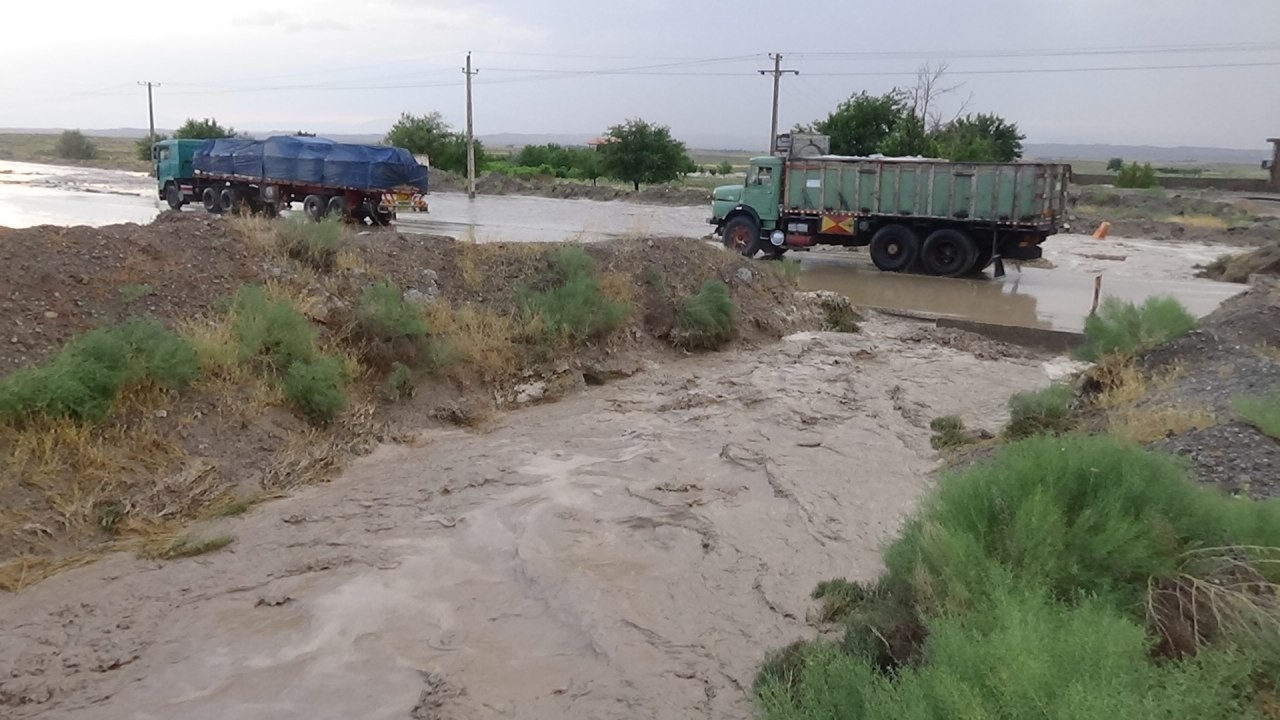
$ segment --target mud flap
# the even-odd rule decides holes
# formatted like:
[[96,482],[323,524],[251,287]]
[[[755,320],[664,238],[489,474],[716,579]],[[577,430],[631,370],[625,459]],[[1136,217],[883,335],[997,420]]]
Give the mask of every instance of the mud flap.
[[1004,277],[1006,273],[1002,257],[997,256],[994,262],[994,267],[993,278],[999,278]]

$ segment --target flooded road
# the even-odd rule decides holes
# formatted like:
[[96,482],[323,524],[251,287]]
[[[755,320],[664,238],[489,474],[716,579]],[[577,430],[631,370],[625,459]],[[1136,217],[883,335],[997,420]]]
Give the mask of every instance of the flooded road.
[[[857,306],[884,308],[1001,325],[1080,332],[1092,306],[1095,276],[1102,275],[1102,299],[1110,296],[1139,303],[1154,295],[1173,295],[1194,315],[1200,318],[1216,309],[1221,302],[1245,290],[1243,286],[1190,277],[1192,261],[1166,262],[1166,278],[1126,275],[1120,268],[1107,268],[1102,272],[1084,272],[1062,269],[1020,268],[1008,262],[1004,278],[993,278],[991,269],[978,278],[943,278],[881,272],[872,266],[864,253],[796,253],[801,265],[800,284],[803,290],[830,290],[846,295]],[[1046,244],[1046,257],[1068,258],[1071,254],[1061,247],[1050,253]]]
[[[878,272],[865,261],[865,253],[831,250],[792,254],[802,263],[801,284],[804,289],[825,289],[843,293],[859,305],[927,313],[1005,325],[1073,331],[1080,330],[1091,307],[1094,277],[1103,276],[1103,294],[1139,302],[1154,294],[1171,294],[1200,317],[1244,287],[1193,278],[1195,266],[1212,261],[1225,250],[1212,244],[1115,238],[1099,241],[1083,235],[1062,234],[1045,242],[1045,257],[1054,269],[1008,266],[1005,278],[952,279]],[[402,212],[398,224],[402,231],[444,235],[474,241],[553,242],[567,240],[590,241],[622,236],[651,235],[702,238],[710,232],[707,207],[669,207],[613,201],[570,200],[514,196],[480,196],[471,202],[461,193],[431,194],[430,213]],[[145,174],[0,162],[0,226],[21,227],[44,223],[100,225],[117,222],[149,222],[163,207],[153,194],[152,180]]]
[[332,482],[199,529],[236,538],[225,551],[167,564],[116,555],[0,599],[6,630],[0,649],[0,717],[53,720],[267,720],[315,718],[495,720],[499,718],[740,720],[754,716],[750,687],[765,652],[815,633],[806,620],[815,583],[836,576],[870,580],[880,571],[879,551],[930,485],[936,460],[927,423],[937,415],[959,414],[970,427],[999,428],[1007,395],[1047,384],[1046,366],[1036,359],[987,359],[918,339],[919,326],[870,320],[861,334],[800,334],[760,350],[693,358],[545,405],[513,413],[482,433],[433,429],[408,446],[384,447]]

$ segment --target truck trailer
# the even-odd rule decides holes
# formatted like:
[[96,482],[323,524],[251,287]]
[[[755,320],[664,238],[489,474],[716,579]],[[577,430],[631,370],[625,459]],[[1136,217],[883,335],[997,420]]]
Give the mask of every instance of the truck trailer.
[[808,250],[817,245],[868,246],[873,264],[882,271],[916,271],[932,275],[953,277],[979,271],[1002,259],[1031,260],[1042,256],[1041,242],[1065,227],[1070,165],[1033,162],[984,163],[908,158],[834,156],[828,153],[829,141],[825,136],[780,137],[775,155],[752,157],[744,184],[717,187],[713,193],[711,222],[727,247],[752,258],[761,252],[775,258],[790,250]]
[[352,222],[387,225],[395,219],[396,197],[420,196],[428,191],[428,169],[403,148],[337,143],[326,139],[303,136],[278,136],[260,140],[229,138],[202,140],[163,140],[152,147],[158,195],[174,210],[197,200],[210,213],[241,212],[274,216],[298,202],[307,216],[316,220],[329,216]]

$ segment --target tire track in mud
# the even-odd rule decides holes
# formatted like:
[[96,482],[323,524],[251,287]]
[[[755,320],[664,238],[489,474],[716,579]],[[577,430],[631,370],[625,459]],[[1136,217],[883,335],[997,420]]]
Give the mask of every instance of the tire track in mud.
[[764,652],[815,632],[806,622],[809,589],[828,577],[871,578],[881,568],[878,552],[925,489],[935,460],[924,431],[894,405],[936,415],[958,413],[975,426],[998,424],[1007,395],[1045,382],[1037,362],[982,359],[957,351],[897,341],[895,326],[872,321],[863,335],[798,335],[770,348],[733,356],[715,355],[671,365],[563,401],[516,412],[482,435],[455,430],[425,432],[417,446],[384,447],[336,481],[212,525],[209,532],[230,532],[237,541],[223,553],[161,565],[119,555],[54,578],[17,596],[0,598],[0,614],[13,622],[0,651],[0,713],[17,718],[267,718],[307,716],[372,718],[745,718],[752,712],[748,691]]

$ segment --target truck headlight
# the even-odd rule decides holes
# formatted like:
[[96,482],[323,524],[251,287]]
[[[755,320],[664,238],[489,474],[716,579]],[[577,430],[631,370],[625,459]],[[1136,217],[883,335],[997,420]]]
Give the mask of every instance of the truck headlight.
[[779,247],[783,245],[785,241],[785,234],[780,230],[776,230],[771,233],[770,238],[771,243],[776,247]]

